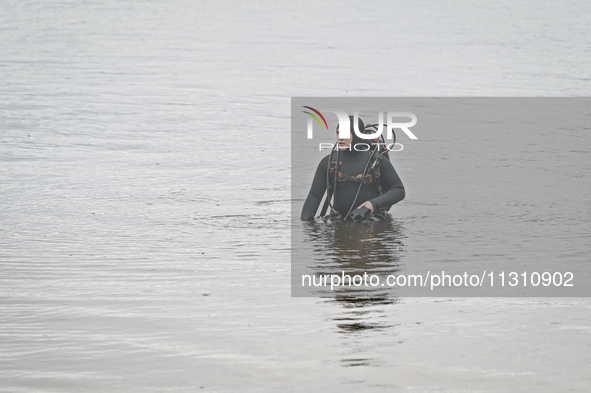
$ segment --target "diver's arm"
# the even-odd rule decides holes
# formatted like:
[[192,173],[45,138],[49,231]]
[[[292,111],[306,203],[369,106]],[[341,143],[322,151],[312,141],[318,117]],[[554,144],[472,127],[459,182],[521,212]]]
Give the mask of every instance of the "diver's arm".
[[311,188],[302,209],[301,218],[303,220],[313,220],[326,190],[327,176],[327,167],[329,158],[327,155],[319,164],[316,171]]
[[384,192],[382,195],[372,199],[370,201],[374,208],[374,211],[395,204],[404,199],[405,195],[405,189],[399,177],[391,163],[387,158],[383,157],[380,164],[381,181],[381,185]]

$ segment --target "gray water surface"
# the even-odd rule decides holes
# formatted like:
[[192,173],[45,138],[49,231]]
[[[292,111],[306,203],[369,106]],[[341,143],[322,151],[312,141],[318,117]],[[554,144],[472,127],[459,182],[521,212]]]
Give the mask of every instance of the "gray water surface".
[[[290,96],[586,96],[591,92],[588,3],[580,2],[478,2],[378,4],[334,1],[321,3],[149,1],[117,2],[5,1],[0,6],[0,329],[0,390],[8,392],[159,391],[587,391],[589,384],[591,304],[587,299],[402,299],[372,302],[290,297]],[[588,190],[574,174],[548,193],[548,205],[515,205],[504,213],[506,228],[519,228],[527,218],[546,217],[549,225],[573,221],[564,251],[577,260],[588,259],[588,211],[569,210],[570,196]],[[426,230],[453,244],[459,231],[471,229],[450,211],[431,204],[418,209],[424,199],[418,194],[402,203],[395,217],[406,233],[406,260],[437,257],[439,251],[422,243]],[[397,166],[407,187],[417,189],[416,180],[425,169],[411,153]],[[560,159],[557,174],[584,167],[585,147],[575,162]],[[530,146],[533,161],[523,166],[532,173],[544,169],[534,164],[547,144]],[[453,218],[448,228],[434,227],[427,217],[443,214]],[[433,165],[446,159],[453,171],[457,154],[433,156]],[[482,215],[468,201],[460,207],[466,216]],[[489,253],[499,246],[483,242]],[[564,214],[552,215],[552,205]]]

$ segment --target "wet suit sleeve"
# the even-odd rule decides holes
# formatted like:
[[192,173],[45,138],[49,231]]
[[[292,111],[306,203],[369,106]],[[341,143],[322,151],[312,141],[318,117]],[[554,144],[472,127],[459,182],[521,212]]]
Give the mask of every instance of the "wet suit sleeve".
[[326,190],[327,174],[327,167],[329,158],[327,155],[319,164],[316,171],[311,188],[304,204],[301,215],[301,220],[313,220]]
[[396,204],[405,198],[405,189],[399,177],[388,158],[382,157],[380,164],[381,181],[381,185],[384,192],[382,195],[370,200],[374,208],[374,211]]

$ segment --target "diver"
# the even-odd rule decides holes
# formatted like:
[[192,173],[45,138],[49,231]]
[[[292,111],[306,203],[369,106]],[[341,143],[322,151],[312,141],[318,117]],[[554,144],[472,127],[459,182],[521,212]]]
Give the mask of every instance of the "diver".
[[[405,189],[399,177],[386,154],[387,150],[372,140],[363,139],[356,135],[353,125],[355,120],[353,116],[349,116],[350,122],[350,134],[349,138],[342,137],[337,124],[337,133],[338,143],[329,155],[322,159],[317,168],[310,191],[303,206],[301,216],[301,220],[313,220],[324,195],[327,191],[327,197],[320,216],[324,216],[329,205],[331,209],[331,217],[359,221],[368,219],[375,220],[384,219],[391,206],[404,199],[405,195]],[[365,126],[363,121],[358,117],[358,128],[361,133],[365,133]],[[362,148],[356,149],[357,143],[364,147],[371,144],[371,148],[366,151]]]

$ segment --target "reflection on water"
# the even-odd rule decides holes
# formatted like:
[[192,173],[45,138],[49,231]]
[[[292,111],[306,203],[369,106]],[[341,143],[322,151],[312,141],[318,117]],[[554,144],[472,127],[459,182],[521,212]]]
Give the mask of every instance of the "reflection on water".
[[[383,221],[359,223],[327,220],[322,222],[309,222],[303,223],[304,235],[304,243],[308,243],[308,251],[305,258],[295,262],[309,264],[308,268],[318,277],[326,275],[365,276],[375,275],[381,277],[399,272],[402,265],[401,256],[403,249],[403,240],[406,236],[399,221],[389,218]],[[369,278],[365,279],[363,285],[346,286],[334,291],[337,298],[356,298],[361,296],[366,300],[370,298],[382,298],[384,294],[384,288],[380,285],[371,285]]]
[[[311,252],[308,259],[311,263],[308,269],[317,277],[329,275],[369,277],[378,276],[383,284],[387,275],[395,274],[403,268],[402,258],[405,234],[401,222],[388,217],[385,221],[360,223],[331,220],[303,223],[304,233],[304,242],[311,246]],[[341,333],[359,333],[370,330],[391,328],[393,325],[385,319],[383,308],[373,307],[395,304],[399,301],[392,289],[378,285],[373,286],[368,278],[364,278],[368,285],[335,287],[333,291],[328,287],[314,287],[314,295],[335,298],[329,302],[342,306],[344,310],[332,318]],[[348,366],[366,364],[358,359],[347,363]]]

